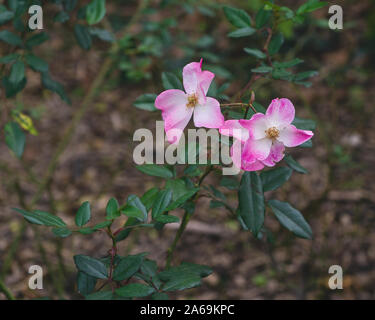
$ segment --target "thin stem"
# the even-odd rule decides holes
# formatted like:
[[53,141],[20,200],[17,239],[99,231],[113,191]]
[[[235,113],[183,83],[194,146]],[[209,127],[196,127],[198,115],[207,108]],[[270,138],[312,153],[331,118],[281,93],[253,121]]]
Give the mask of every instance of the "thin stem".
[[[189,213],[188,211],[185,211],[182,221],[180,225],[179,229],[178,229],[173,242],[169,248],[167,252],[167,256],[166,265],[167,268],[170,267],[174,254],[175,250],[180,239],[182,235],[186,228],[191,216],[192,216],[193,212]],[[204,173],[202,175],[199,180],[198,185],[199,187],[203,182],[204,180],[213,169],[213,165],[208,165]],[[198,193],[196,193],[193,199],[193,203],[194,202],[199,198]]]
[[0,292],[3,292],[7,299],[10,300],[15,300],[15,298],[9,289],[1,279],[0,280]]

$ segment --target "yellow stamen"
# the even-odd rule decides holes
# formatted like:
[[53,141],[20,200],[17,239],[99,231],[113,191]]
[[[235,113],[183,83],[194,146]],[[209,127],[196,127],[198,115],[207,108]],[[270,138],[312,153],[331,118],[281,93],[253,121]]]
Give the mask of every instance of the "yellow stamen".
[[276,127],[272,127],[268,129],[265,132],[267,136],[267,138],[275,140],[273,139],[275,139],[279,137],[279,131]]
[[198,98],[196,94],[192,94],[188,96],[188,103],[185,105],[189,108],[194,108],[198,103]]

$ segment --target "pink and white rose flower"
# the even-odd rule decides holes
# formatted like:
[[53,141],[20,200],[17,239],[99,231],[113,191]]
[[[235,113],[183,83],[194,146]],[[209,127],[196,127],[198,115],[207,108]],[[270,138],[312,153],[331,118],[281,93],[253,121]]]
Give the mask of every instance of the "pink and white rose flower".
[[155,106],[162,111],[162,116],[164,123],[167,140],[171,143],[178,144],[183,131],[192,117],[196,127],[219,128],[224,124],[224,117],[221,112],[220,108],[220,104],[216,99],[206,96],[211,83],[215,75],[209,71],[202,71],[202,58],[199,62],[193,62],[186,65],[183,69],[183,84],[185,91],[174,89],[167,90],[158,95],[155,101]]

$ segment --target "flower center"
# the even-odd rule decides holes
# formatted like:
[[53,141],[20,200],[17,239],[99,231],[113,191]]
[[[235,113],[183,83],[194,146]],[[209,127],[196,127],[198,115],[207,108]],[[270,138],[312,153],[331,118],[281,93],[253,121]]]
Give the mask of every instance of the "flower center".
[[185,105],[189,108],[194,108],[198,103],[198,98],[196,94],[192,94],[188,96],[188,103]]
[[267,138],[275,140],[273,139],[275,139],[279,137],[279,131],[276,127],[272,127],[270,128],[266,130],[265,129],[266,136],[267,134]]

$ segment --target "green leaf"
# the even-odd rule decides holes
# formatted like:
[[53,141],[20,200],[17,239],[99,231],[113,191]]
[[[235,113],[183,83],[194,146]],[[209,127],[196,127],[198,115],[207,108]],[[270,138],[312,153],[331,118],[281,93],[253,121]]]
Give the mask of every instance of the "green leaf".
[[155,106],[155,100],[157,96],[156,94],[143,94],[137,98],[133,104],[136,108],[143,110],[150,111],[154,111],[158,110]]
[[228,36],[234,38],[250,36],[256,32],[256,29],[255,29],[251,27],[246,27],[244,28],[238,29],[234,31],[229,33]]
[[90,227],[84,227],[86,228],[82,228],[77,231],[82,234],[87,235],[94,233],[94,232],[98,230],[95,229]]
[[84,272],[89,275],[95,278],[100,279],[107,279],[108,277],[107,269],[104,263],[97,259],[84,255],[75,255],[74,257],[74,261],[76,266],[78,270]]
[[0,58],[0,63],[4,63],[5,64],[15,61],[20,58],[20,55],[16,53],[12,53],[14,54],[10,54]]
[[31,48],[35,46],[37,46],[48,40],[49,38],[48,34],[44,33],[46,32],[40,32],[42,33],[38,33],[32,36],[28,39],[26,40],[26,44],[25,42],[27,48]]
[[265,209],[263,189],[261,180],[257,173],[253,172],[245,172],[241,179],[240,187],[238,192],[239,204],[239,213],[245,224],[251,231],[256,238],[263,225],[264,221],[264,213]]
[[88,50],[91,48],[92,42],[91,36],[89,30],[86,26],[78,24],[77,23],[74,27],[74,32],[78,43],[83,49]]
[[115,291],[119,296],[127,298],[141,297],[145,297],[150,295],[155,292],[154,288],[147,285],[142,284],[138,283],[131,283],[120,288]]
[[20,37],[17,35],[7,30],[2,30],[4,31],[0,31],[0,41],[3,41],[11,45],[21,47],[23,46],[23,43]]
[[180,219],[178,217],[171,215],[160,215],[155,218],[155,221],[165,224],[171,223],[175,223],[179,222]]
[[4,129],[5,135],[5,141],[7,145],[14,153],[18,158],[21,158],[24,150],[25,142],[26,138],[24,133],[18,124],[18,123],[14,122],[10,122],[5,125]]
[[294,66],[304,62],[304,60],[297,58],[294,59],[289,61],[283,62],[275,62],[273,65],[278,68],[290,68]]
[[173,178],[173,173],[171,170],[164,166],[153,164],[143,164],[145,165],[140,165],[136,166],[137,169],[142,172],[148,175],[160,177],[167,179]]
[[139,219],[142,221],[146,221],[148,216],[148,211],[138,196],[134,195],[129,195],[127,199],[127,204],[128,204],[138,209],[142,212],[143,216],[141,220],[141,216]]
[[64,100],[66,103],[71,104],[71,101],[68,96],[67,96],[63,87],[61,84],[53,80],[50,76],[48,72],[44,72],[43,74],[42,72],[42,83],[45,88],[54,92],[58,94],[62,100]]
[[105,1],[106,0],[93,0],[87,5],[86,10],[86,19],[89,25],[92,25],[97,23],[101,21],[104,17],[106,12]]
[[115,198],[111,198],[108,202],[106,208],[106,218],[111,220],[114,219],[115,219],[121,215],[121,213],[119,210],[119,206],[118,202]]
[[112,224],[112,221],[106,221],[99,223],[94,226],[93,229],[96,230],[106,228]]
[[268,191],[275,190],[285,183],[291,177],[293,170],[287,167],[281,167],[263,172],[260,175],[262,181],[263,189],[264,192]]
[[85,296],[88,295],[94,291],[96,285],[97,279],[83,272],[78,272],[77,279],[77,284],[78,292]]
[[239,188],[239,184],[238,180],[234,178],[230,178],[225,176],[223,176],[220,182],[220,186],[226,187],[227,189],[232,190],[237,190]]
[[63,3],[64,9],[69,12],[73,10],[74,9],[76,5],[78,0],[64,0]]
[[163,291],[170,291],[183,290],[195,287],[200,285],[201,283],[201,278],[195,274],[191,274],[187,273],[188,274],[182,274],[178,277],[175,277],[165,283],[163,287]]
[[98,28],[90,28],[89,31],[92,36],[96,36],[98,38],[103,41],[110,42],[112,42],[111,43],[116,41],[115,35],[111,32],[107,30]]
[[297,73],[294,78],[294,81],[298,81],[302,80],[318,75],[318,72],[316,71],[305,71],[303,72]]
[[273,35],[270,42],[268,47],[268,51],[270,55],[276,54],[280,49],[284,41],[284,38],[282,34],[280,33]]
[[[183,193],[180,197],[175,200],[167,207],[166,211],[171,211],[182,206],[184,204],[199,191],[199,188],[193,188],[195,189],[190,189]],[[173,192],[174,194],[174,191]]]
[[289,230],[299,237],[303,238],[312,239],[312,231],[309,225],[299,211],[292,207],[289,203],[276,200],[269,200],[268,203],[277,218],[282,225]]
[[4,11],[0,12],[0,25],[2,25],[9,21],[14,17],[14,13],[11,11]]
[[284,158],[285,161],[288,165],[291,168],[295,171],[303,174],[307,174],[308,172],[308,170],[303,167],[295,160],[294,159],[291,155],[289,155]]
[[59,12],[55,15],[53,20],[55,21],[53,22],[63,23],[69,20],[70,18],[69,14],[68,13],[64,11],[61,11]]
[[53,229],[52,230],[53,234],[59,237],[64,238],[70,236],[72,233],[72,231],[67,228],[55,228]]
[[14,208],[12,209],[22,214],[27,221],[34,224],[41,225],[59,227],[65,227],[66,225],[64,221],[60,218],[56,216],[49,213],[37,210],[31,211],[27,211],[20,209]]
[[151,209],[156,198],[158,194],[159,190],[158,188],[152,188],[145,192],[144,194],[141,198],[141,202],[143,203],[147,210],[147,211]]
[[48,63],[42,59],[32,54],[27,54],[25,57],[27,64],[34,70],[40,72],[47,72],[48,70]]
[[154,219],[160,215],[165,212],[165,211],[172,199],[172,190],[168,189],[166,190],[161,190],[155,200],[152,209],[152,218]]
[[21,61],[17,61],[12,65],[9,79],[9,80],[12,84],[16,85],[21,82],[24,78],[25,76],[25,66],[23,62]]
[[162,83],[165,90],[172,89],[178,89],[183,90],[183,86],[182,83],[178,77],[172,73],[168,72],[163,72],[162,75]]
[[257,73],[267,73],[271,71],[272,71],[272,67],[268,66],[262,66],[255,68],[251,69],[252,72]]
[[169,296],[165,293],[159,292],[155,293],[151,296],[152,301],[153,300],[169,300]]
[[251,26],[251,19],[249,15],[244,10],[231,7],[227,6],[224,6],[223,8],[225,16],[232,25],[238,28],[242,28]]
[[266,54],[259,50],[258,49],[244,48],[244,51],[249,54],[254,56],[260,59],[263,59],[267,57]]
[[270,18],[272,14],[273,13],[269,10],[265,10],[264,8],[262,8],[257,12],[256,19],[256,28],[259,29],[263,27],[268,21]]
[[327,5],[329,3],[322,1],[312,0],[308,0],[307,2],[303,4],[298,8],[296,13],[299,15],[310,12],[314,11],[323,7]]
[[133,218],[135,218],[140,221],[144,221],[144,214],[141,209],[138,208],[129,204],[127,204],[120,212],[127,216]]
[[114,273],[114,280],[117,281],[121,281],[127,279],[131,277],[140,269],[143,259],[144,258],[140,255],[131,255],[133,256],[129,256],[122,258],[116,267]]
[[4,76],[2,82],[5,89],[7,99],[14,96],[23,89],[26,86],[27,80],[25,76],[22,81],[16,84],[10,82],[8,77]]
[[75,217],[75,222],[78,227],[81,227],[88,223],[91,217],[90,203],[87,201],[85,201],[79,208]]
[[99,291],[94,293],[93,293],[86,296],[86,299],[89,300],[111,300],[113,299],[113,295],[112,291]]
[[315,130],[316,126],[316,125],[315,121],[310,119],[306,119],[295,117],[295,118],[292,123],[294,125],[299,129],[304,130]]

